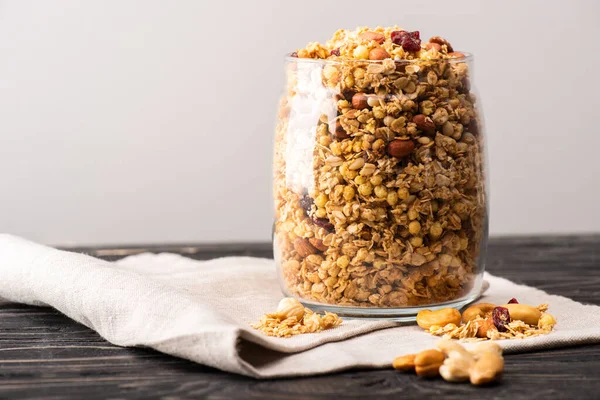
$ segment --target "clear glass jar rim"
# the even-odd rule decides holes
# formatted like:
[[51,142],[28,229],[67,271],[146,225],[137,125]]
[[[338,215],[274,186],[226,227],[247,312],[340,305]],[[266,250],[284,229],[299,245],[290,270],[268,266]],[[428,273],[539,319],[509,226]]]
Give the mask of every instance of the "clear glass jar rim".
[[[329,64],[352,63],[354,62],[359,63],[369,63],[378,64],[387,60],[368,60],[347,58],[329,59],[301,58],[291,56],[292,52],[285,55],[285,61],[298,63],[302,62],[320,64]],[[455,63],[459,62],[472,61],[474,57],[471,53],[460,51],[456,51],[456,53],[460,53],[464,56],[459,57],[431,59],[408,59],[392,60],[396,63],[407,64],[433,62],[446,62]]]

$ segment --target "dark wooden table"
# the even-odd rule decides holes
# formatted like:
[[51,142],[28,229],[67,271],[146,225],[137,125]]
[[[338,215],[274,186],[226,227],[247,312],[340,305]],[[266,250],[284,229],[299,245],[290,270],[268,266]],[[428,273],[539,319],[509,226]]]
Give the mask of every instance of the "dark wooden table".
[[[335,398],[416,399],[494,399],[499,398],[522,399],[600,399],[600,344],[506,356],[505,378],[499,385],[476,389],[466,384],[451,384],[440,380],[430,381],[389,370],[357,370],[331,375],[307,378],[260,381],[230,374],[144,349],[121,348],[111,345],[89,329],[72,321],[51,309],[0,303],[0,398],[140,398],[275,399],[331,399]],[[513,238],[493,239],[490,244],[488,270],[492,273],[586,303],[600,304],[600,236]],[[247,244],[243,245],[164,246],[118,249],[78,249],[102,258],[114,259],[142,251],[167,251],[181,253],[197,259],[205,259],[226,255],[272,256],[268,244]]]

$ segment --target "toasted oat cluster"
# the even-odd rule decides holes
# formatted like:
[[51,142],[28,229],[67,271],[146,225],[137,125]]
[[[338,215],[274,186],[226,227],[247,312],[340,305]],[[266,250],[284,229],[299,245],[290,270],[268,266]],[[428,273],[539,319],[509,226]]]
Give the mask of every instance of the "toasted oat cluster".
[[389,59],[400,60],[428,60],[452,57],[464,57],[464,53],[456,52],[448,41],[438,36],[431,37],[427,43],[422,43],[419,31],[409,32],[397,26],[385,28],[379,27],[372,29],[365,27],[360,27],[354,30],[341,29],[334,33],[333,37],[323,45],[317,42],[311,42],[304,48],[298,50],[291,55],[302,58],[335,59],[379,60]]
[[276,257],[285,292],[310,301],[344,306],[388,308],[430,304],[453,300],[468,295],[479,272],[478,258],[487,227],[481,122],[470,87],[468,57],[454,51],[445,39],[434,37],[426,44],[422,44],[418,32],[408,32],[395,28],[360,28],[354,31],[338,31],[326,45],[312,43],[292,55],[287,64],[287,86],[281,102],[275,140],[274,168],[275,230]]
[[250,324],[253,328],[258,330],[269,336],[282,337],[289,337],[300,334],[309,333],[316,333],[339,326],[343,322],[336,314],[327,312],[323,316],[305,307],[295,299],[289,298],[285,298],[280,303],[278,307],[277,312],[263,315],[258,323]]

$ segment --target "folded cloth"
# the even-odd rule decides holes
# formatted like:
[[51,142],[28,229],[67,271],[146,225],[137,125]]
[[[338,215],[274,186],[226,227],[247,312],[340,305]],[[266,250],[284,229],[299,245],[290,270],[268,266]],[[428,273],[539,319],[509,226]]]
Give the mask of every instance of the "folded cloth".
[[[143,346],[230,372],[261,378],[322,374],[357,367],[389,367],[395,356],[432,348],[438,339],[413,324],[407,325],[386,321],[345,320],[341,326],[318,333],[297,335],[290,338],[268,337],[250,327],[248,323],[258,321],[263,313],[273,312],[282,296],[276,279],[274,260],[243,257],[231,257],[205,261],[196,261],[173,254],[139,254],[112,263],[84,255],[57,250],[4,234],[0,234],[0,297],[10,301],[40,306],[50,306],[94,330],[111,343],[122,346]],[[482,301],[500,304],[515,296],[520,302],[535,305],[549,302],[549,312],[557,318],[558,323],[552,334],[523,339],[498,341],[507,353],[588,343],[600,342],[600,307],[576,302],[564,297],[551,295],[531,287],[520,285],[486,273],[490,286]]]

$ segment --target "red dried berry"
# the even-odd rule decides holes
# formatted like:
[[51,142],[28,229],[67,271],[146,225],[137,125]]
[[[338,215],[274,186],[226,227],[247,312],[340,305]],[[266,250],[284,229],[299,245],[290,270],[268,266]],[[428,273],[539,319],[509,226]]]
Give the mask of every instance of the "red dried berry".
[[390,36],[393,43],[399,45],[403,44],[402,43],[403,38],[408,35],[408,32],[406,31],[393,31]]
[[418,31],[414,31],[412,32],[408,32],[408,34],[411,38],[415,39],[420,40],[420,32]]
[[290,54],[292,55],[289,56],[293,57],[297,57],[296,58],[298,57],[298,53],[296,51]]
[[339,56],[340,56],[340,52],[339,48],[337,48],[332,50],[331,49],[330,55]]
[[507,304],[519,304],[519,303],[516,298],[513,298],[509,300]]
[[326,218],[314,218],[313,221],[315,224],[316,225],[324,228],[328,230],[329,231],[333,231],[334,227],[334,225]]
[[418,39],[414,39],[409,37],[407,37],[403,40],[402,45],[402,47],[405,51],[409,51],[414,52],[419,51],[421,48],[420,43],[422,42]]
[[508,329],[506,327],[511,321],[510,313],[508,309],[503,307],[495,307],[492,311],[492,318],[495,326],[499,332],[504,332]]
[[405,51],[411,51],[413,52],[418,51],[421,49],[420,31],[407,32],[409,31],[393,31],[391,34],[391,38],[392,42],[398,45],[401,45]]

